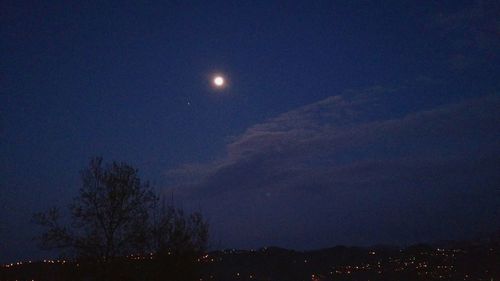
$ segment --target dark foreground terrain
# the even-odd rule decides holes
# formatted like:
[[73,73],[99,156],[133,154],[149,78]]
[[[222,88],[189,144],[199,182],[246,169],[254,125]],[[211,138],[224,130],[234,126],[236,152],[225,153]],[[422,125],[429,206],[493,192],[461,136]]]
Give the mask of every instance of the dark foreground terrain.
[[[340,246],[332,248],[303,252],[271,247],[248,251],[238,250],[228,250],[211,252],[199,258],[196,263],[200,273],[196,280],[281,280],[382,280],[386,281],[393,280],[500,280],[500,247],[498,242],[450,242],[437,245],[416,245],[403,249],[387,246],[380,246],[369,248],[348,247]],[[71,280],[77,276],[81,279],[92,280],[88,277],[82,277],[90,269],[81,263],[59,260],[47,260],[36,262],[21,262],[2,265],[0,272],[0,280]],[[130,272],[136,269],[145,268],[155,261],[153,257],[129,257],[123,267],[123,272]],[[173,278],[165,278],[165,280],[179,280],[179,275]],[[129,277],[133,276],[127,273],[125,276]]]

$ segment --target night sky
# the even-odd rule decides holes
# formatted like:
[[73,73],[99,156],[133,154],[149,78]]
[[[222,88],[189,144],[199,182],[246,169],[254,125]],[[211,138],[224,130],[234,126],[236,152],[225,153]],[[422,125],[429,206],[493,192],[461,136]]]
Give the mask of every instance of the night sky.
[[[476,239],[500,229],[500,5],[498,1],[86,1],[15,1],[0,1],[0,262],[44,257],[31,239],[40,231],[30,221],[32,213],[56,205],[64,207],[76,196],[80,183],[79,173],[93,156],[103,156],[106,161],[125,161],[138,168],[143,179],[149,179],[156,190],[187,210],[200,210],[211,223],[211,248],[256,248],[269,245],[305,249],[338,245],[406,244],[447,239]],[[216,73],[225,75],[227,83],[225,89],[215,89],[211,80]]]

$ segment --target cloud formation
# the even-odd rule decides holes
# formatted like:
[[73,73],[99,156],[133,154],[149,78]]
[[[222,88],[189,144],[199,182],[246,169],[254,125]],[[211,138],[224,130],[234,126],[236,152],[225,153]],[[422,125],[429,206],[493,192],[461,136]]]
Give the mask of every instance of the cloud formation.
[[421,241],[438,237],[448,238],[450,228],[456,231],[457,238],[489,230],[492,226],[490,220],[500,215],[499,191],[500,177],[496,171],[500,165],[500,97],[496,95],[479,98],[428,110],[418,110],[414,112],[398,112],[396,100],[400,90],[377,87],[356,93],[350,92],[298,108],[251,127],[228,143],[226,156],[212,163],[184,165],[167,173],[176,186],[176,193],[183,201],[197,204],[211,219],[214,232],[223,245],[245,247],[272,244],[287,246],[321,247],[339,243],[364,244],[398,241],[402,243]]

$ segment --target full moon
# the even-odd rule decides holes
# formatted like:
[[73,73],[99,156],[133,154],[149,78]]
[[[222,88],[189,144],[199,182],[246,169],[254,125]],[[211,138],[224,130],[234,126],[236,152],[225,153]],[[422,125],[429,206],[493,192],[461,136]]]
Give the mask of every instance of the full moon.
[[224,82],[224,78],[220,76],[217,76],[213,79],[213,83],[216,85],[214,86],[221,87],[223,86],[225,81]]

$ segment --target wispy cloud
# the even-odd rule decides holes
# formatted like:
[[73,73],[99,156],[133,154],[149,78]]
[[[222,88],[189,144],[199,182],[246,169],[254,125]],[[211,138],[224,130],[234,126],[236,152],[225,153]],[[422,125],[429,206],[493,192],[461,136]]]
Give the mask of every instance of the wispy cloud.
[[[392,114],[388,100],[398,94],[398,90],[378,87],[368,90],[336,96],[287,112],[265,122],[253,126],[227,144],[227,155],[214,163],[192,164],[182,166],[167,173],[177,185],[176,194],[186,202],[198,202],[212,218],[221,237],[227,242],[236,241],[235,235],[244,233],[259,243],[294,243],[300,240],[311,241],[308,245],[317,246],[339,242],[347,235],[360,243],[380,242],[386,231],[401,241],[419,240],[445,230],[433,223],[437,217],[448,220],[447,227],[461,228],[467,223],[473,223],[480,229],[488,218],[500,212],[499,203],[492,195],[497,195],[500,178],[495,171],[500,165],[500,96],[488,96],[442,107],[403,114]],[[407,225],[399,227],[390,223],[403,214],[407,217]],[[362,232],[352,228],[345,220],[353,220]],[[340,235],[335,239],[325,234],[333,231]],[[442,210],[437,216],[425,210]],[[288,231],[281,231],[278,226],[285,226]],[[250,225],[242,225],[242,219]]]

